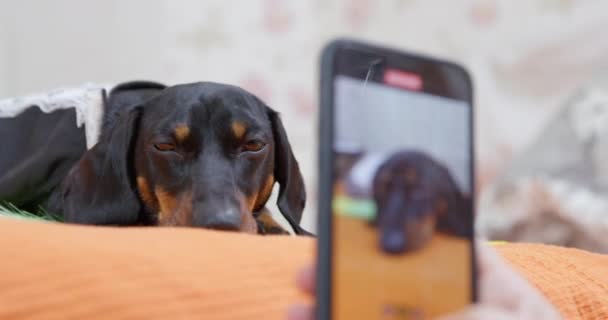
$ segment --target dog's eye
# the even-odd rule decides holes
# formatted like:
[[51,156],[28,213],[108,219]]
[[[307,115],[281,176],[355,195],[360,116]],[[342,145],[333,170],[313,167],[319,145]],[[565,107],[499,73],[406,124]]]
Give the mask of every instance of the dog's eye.
[[242,147],[241,153],[242,152],[256,152],[262,150],[265,146],[266,145],[264,142],[257,140],[248,140]]
[[160,151],[174,151],[175,149],[175,145],[167,143],[159,143],[154,145],[155,148]]

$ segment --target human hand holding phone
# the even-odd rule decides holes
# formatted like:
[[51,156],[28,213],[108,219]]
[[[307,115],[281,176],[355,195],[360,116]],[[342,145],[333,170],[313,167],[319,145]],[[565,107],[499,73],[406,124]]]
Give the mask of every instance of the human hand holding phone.
[[[478,269],[480,291],[479,302],[460,311],[438,318],[442,320],[475,320],[482,319],[505,320],[533,320],[537,319],[554,320],[562,319],[555,307],[534,287],[529,283],[500,257],[495,250],[486,244],[481,243],[477,245]],[[316,279],[314,266],[309,266],[302,269],[298,275],[296,282],[299,289],[310,295],[314,295]],[[287,318],[289,320],[315,320],[314,305],[295,304],[290,307]]]
[[315,306],[294,306],[289,315],[291,320],[323,320],[362,319],[405,320],[443,319],[448,320],[491,319],[560,319],[558,312],[537,290],[511,268],[491,247],[474,241],[474,223],[475,211],[473,83],[466,69],[451,62],[352,40],[337,40],[324,49],[320,68],[319,214],[317,266],[304,271],[298,279],[299,288],[315,297]]

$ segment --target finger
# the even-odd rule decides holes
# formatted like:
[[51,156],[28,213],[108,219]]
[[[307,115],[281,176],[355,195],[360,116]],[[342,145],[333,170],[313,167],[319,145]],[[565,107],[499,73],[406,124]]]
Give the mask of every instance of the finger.
[[514,320],[518,319],[517,315],[504,310],[499,308],[480,305],[476,305],[459,312],[438,318],[437,320],[486,320],[490,319],[495,320]]
[[529,286],[496,251],[495,249],[485,243],[477,243],[477,255],[480,302],[492,305],[509,306],[514,307],[522,295],[525,295],[526,290]]
[[312,306],[310,305],[293,305],[289,307],[287,314],[287,319],[290,320],[314,320],[314,310]]
[[307,293],[311,295],[315,295],[316,281],[316,274],[314,266],[308,266],[300,271],[297,276],[296,280],[298,288]]
[[476,248],[477,250],[476,255],[477,259],[478,271],[481,275],[493,270],[498,266],[501,266],[505,263],[495,249],[490,246],[486,243],[481,241],[476,241]]

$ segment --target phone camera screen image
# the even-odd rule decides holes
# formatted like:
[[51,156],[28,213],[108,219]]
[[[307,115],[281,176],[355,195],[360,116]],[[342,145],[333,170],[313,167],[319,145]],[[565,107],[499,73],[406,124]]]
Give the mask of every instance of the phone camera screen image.
[[472,263],[473,207],[471,103],[450,88],[450,74],[414,68],[393,59],[351,54],[336,61],[332,78],[333,94],[332,218],[331,311],[332,319],[428,319],[461,309],[471,303],[473,294]]

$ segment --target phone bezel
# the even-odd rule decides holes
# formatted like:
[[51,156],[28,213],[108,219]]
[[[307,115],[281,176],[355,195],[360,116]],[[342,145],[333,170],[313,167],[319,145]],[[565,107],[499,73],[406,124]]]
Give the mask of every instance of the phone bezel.
[[[316,300],[316,319],[325,320],[331,319],[332,305],[331,297],[332,249],[333,245],[332,232],[332,204],[333,182],[334,104],[334,78],[336,74],[336,59],[347,49],[378,56],[387,59],[389,65],[393,66],[397,62],[396,67],[401,68],[406,65],[430,67],[439,72],[445,72],[454,77],[459,77],[464,88],[451,88],[447,95],[467,102],[471,109],[469,113],[470,151],[471,158],[470,167],[470,172],[473,218],[471,222],[474,228],[475,207],[476,199],[475,185],[474,116],[473,85],[469,73],[460,65],[450,62],[426,56],[383,47],[363,41],[342,38],[334,40],[324,47],[321,57],[320,66],[320,81],[319,94],[320,101],[319,124],[319,147],[318,162],[319,166],[318,191],[318,226]],[[475,241],[471,238],[471,302],[477,301],[478,295]],[[417,72],[421,70],[411,70]]]

